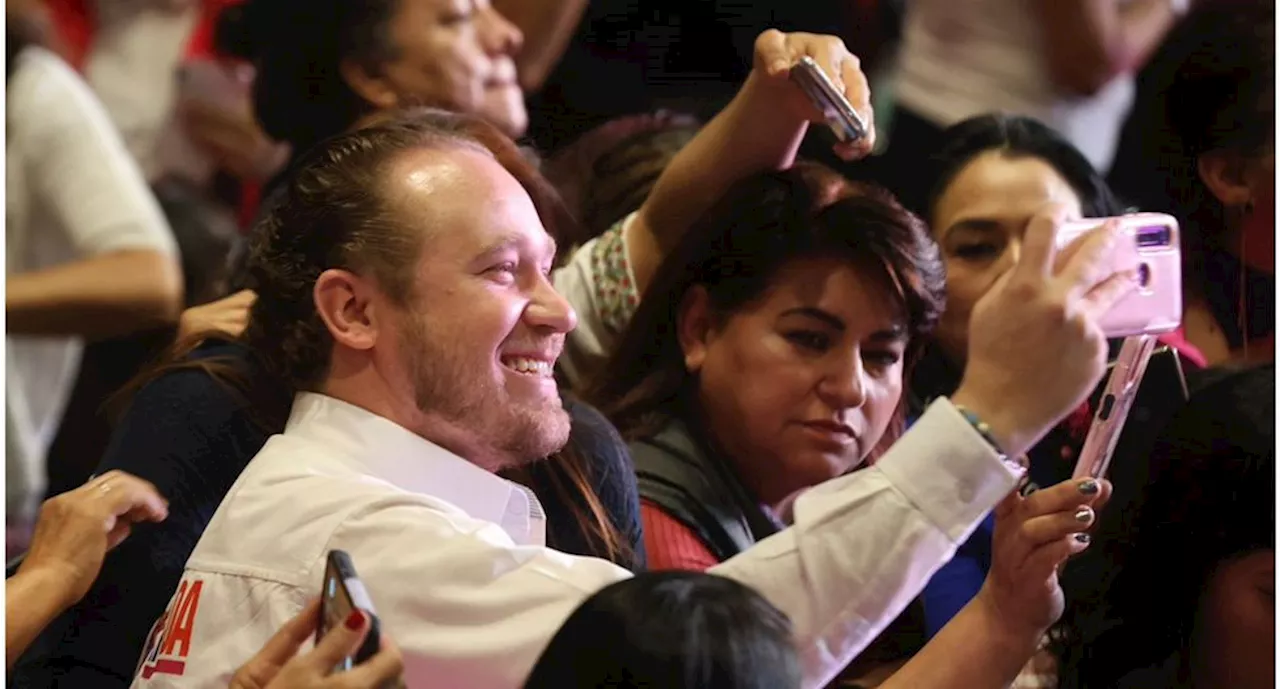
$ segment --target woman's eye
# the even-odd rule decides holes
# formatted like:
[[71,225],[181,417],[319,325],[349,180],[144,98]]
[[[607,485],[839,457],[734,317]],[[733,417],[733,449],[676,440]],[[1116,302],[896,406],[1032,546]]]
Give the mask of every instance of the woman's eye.
[[864,360],[872,367],[878,369],[887,369],[897,364],[901,360],[902,355],[895,351],[885,351],[879,352],[873,351],[865,353]]
[[787,334],[787,339],[800,347],[813,351],[823,351],[830,346],[830,338],[822,333],[810,331],[796,331]]
[[994,244],[990,243],[972,243],[959,245],[953,248],[953,254],[958,257],[970,260],[978,260],[991,258],[997,255],[999,251],[998,247]]

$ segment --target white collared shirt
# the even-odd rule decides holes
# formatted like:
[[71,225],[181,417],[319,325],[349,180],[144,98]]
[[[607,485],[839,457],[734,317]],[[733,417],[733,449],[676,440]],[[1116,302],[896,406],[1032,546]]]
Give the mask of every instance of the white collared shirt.
[[[376,607],[383,630],[404,652],[407,685],[422,688],[518,689],[563,620],[592,593],[631,574],[607,561],[564,554],[544,547],[542,509],[532,494],[367,411],[323,395],[301,394],[283,434],[272,437],[232,487],[189,560],[179,588],[148,641],[134,687],[226,687],[231,675],[320,590],[328,550],[347,550]],[[946,400],[935,403],[875,466],[814,488],[797,500],[794,525],[712,570],[755,587],[792,618],[808,687],[822,686],[889,624],[999,500],[1014,488],[1019,477]]]

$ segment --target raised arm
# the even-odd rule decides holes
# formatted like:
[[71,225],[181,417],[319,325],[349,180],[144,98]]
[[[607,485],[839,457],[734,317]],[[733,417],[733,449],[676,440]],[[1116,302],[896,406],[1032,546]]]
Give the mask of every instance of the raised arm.
[[[840,38],[800,33],[788,34],[769,29],[756,40],[753,70],[737,95],[668,165],[626,232],[626,244],[637,291],[641,294],[663,258],[693,223],[736,181],[757,173],[787,168],[792,164],[810,122],[822,120],[799,88],[789,81],[790,68],[803,56],[812,57],[846,96],[870,128],[873,121],[868,83],[857,58],[848,52]],[[874,145],[874,130],[855,146],[837,148],[843,157],[852,158],[868,154]]]
[[1034,4],[1039,16],[1051,76],[1059,87],[1072,93],[1090,95],[1097,92],[1118,75],[1138,71],[1160,44],[1180,15],[1180,7],[1189,4],[1189,0],[1136,0],[1128,3],[1117,0],[1036,0]]

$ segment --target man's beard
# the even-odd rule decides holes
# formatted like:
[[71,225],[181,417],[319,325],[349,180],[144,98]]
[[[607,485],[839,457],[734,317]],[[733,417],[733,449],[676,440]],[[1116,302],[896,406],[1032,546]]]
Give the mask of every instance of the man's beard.
[[[486,374],[492,369],[487,363],[467,362],[461,348],[452,350],[440,347],[427,336],[428,327],[418,317],[405,319],[413,325],[406,330],[400,344],[414,389],[415,404],[419,410],[464,430],[473,437],[472,445],[485,448],[506,467],[537,461],[561,449],[567,443],[570,427],[569,416],[562,406],[551,400],[535,405],[514,403],[505,390]],[[466,458],[475,462],[481,458]]]

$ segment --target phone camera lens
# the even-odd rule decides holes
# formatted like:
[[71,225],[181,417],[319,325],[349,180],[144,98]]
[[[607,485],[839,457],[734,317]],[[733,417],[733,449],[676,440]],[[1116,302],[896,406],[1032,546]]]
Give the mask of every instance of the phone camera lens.
[[1149,287],[1151,279],[1151,269],[1149,264],[1143,263],[1138,266],[1137,273],[1137,282],[1140,288],[1145,288]]

